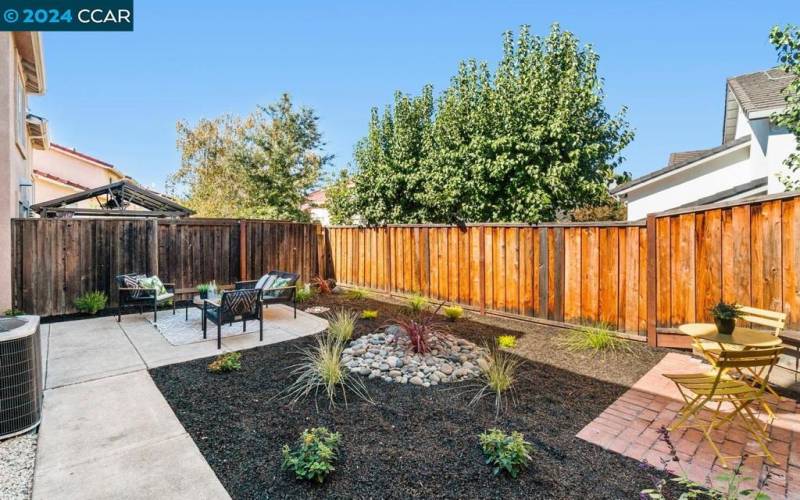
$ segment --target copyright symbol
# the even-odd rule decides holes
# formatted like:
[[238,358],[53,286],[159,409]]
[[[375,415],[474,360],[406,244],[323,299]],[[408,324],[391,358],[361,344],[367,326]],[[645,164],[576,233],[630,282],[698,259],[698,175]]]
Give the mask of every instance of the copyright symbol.
[[14,23],[18,21],[19,17],[19,15],[17,11],[13,9],[7,9],[6,11],[5,9],[3,16],[4,20],[8,23]]

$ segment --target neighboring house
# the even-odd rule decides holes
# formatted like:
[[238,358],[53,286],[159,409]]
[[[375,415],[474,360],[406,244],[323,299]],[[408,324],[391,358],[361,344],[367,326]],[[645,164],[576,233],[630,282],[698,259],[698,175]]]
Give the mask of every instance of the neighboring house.
[[318,222],[324,226],[330,225],[330,215],[328,210],[326,207],[327,198],[325,189],[319,189],[308,194],[306,198],[306,203],[302,205],[301,210],[308,212],[312,220]]
[[[33,155],[33,187],[35,204],[70,195],[125,179],[127,177],[111,164],[81,152],[51,142],[49,149],[35,151]],[[80,201],[77,206],[88,208],[98,208],[99,204],[94,200]]]
[[777,68],[731,78],[727,80],[721,145],[703,150],[672,153],[665,167],[614,188],[611,192],[627,203],[629,221],[645,218],[647,214],[684,206],[700,205],[722,201],[739,199],[785,191],[776,175],[787,172],[783,162],[797,146],[794,136],[782,127],[777,127],[769,117],[785,109],[784,90],[794,77]]
[[11,306],[11,285],[12,267],[10,218],[29,216],[32,199],[32,154],[35,149],[47,148],[48,144],[46,121],[28,112],[28,97],[45,93],[45,72],[40,34],[35,32],[0,32],[0,313]]

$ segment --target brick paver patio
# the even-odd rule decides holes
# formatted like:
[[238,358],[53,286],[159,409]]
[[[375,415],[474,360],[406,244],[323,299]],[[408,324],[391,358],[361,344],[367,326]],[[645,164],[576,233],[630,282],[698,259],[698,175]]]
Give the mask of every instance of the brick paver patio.
[[[578,433],[577,437],[617,453],[661,467],[661,459],[669,459],[669,447],[659,436],[659,429],[673,421],[682,405],[682,400],[674,383],[661,375],[665,373],[694,373],[709,369],[699,360],[687,355],[669,353],[630,389]],[[800,498],[800,407],[796,401],[784,398],[773,404],[777,417],[771,430],[769,448],[780,465],[765,464],[763,457],[749,456],[743,465],[743,476],[752,478],[741,487],[752,487],[759,480],[763,485],[763,491],[773,498]],[[704,485],[719,485],[719,475],[725,472],[712,449],[698,429],[679,429],[671,434],[671,440],[677,451],[680,463],[672,462],[668,465],[669,470],[677,474],[685,473],[691,480]],[[744,450],[754,454],[760,452],[757,444],[737,425],[725,424],[711,436],[725,455],[740,455]],[[736,460],[729,460],[729,469],[736,465]],[[708,418],[708,412],[700,417]]]

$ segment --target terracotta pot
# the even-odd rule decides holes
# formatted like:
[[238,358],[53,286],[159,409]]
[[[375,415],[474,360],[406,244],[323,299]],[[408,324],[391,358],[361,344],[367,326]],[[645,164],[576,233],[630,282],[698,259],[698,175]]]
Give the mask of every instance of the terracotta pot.
[[735,319],[727,319],[715,318],[714,320],[719,334],[726,334],[728,335],[732,333],[735,327]]

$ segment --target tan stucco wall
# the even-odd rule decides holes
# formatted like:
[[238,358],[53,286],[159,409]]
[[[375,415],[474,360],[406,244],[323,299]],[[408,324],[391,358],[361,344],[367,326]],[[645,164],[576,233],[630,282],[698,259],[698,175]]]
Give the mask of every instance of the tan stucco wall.
[[[89,188],[99,187],[123,179],[121,175],[113,170],[86,159],[68,153],[53,147],[47,150],[33,150],[33,169],[38,170]],[[51,180],[34,177],[35,202],[39,203],[80,191],[80,189],[69,186],[64,186],[59,189],[55,188]],[[88,202],[80,206],[93,206],[97,204]],[[54,196],[53,191],[60,193]]]
[[[30,158],[25,156],[17,145],[15,127],[15,80],[17,73],[17,53],[11,32],[0,32],[0,313],[11,306],[11,279],[12,273],[11,250],[11,230],[10,219],[18,216],[19,206],[19,187],[21,183],[31,183],[31,167]],[[26,138],[25,149],[29,152],[31,148]]]

